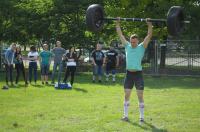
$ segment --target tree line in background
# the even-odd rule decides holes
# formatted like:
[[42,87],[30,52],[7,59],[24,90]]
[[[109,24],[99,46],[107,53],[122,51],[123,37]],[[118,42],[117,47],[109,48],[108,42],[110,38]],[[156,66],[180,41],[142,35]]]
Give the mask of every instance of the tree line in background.
[[[49,43],[55,43],[56,39],[62,41],[64,47],[67,48],[73,46],[85,48],[89,48],[93,47],[97,41],[101,41],[107,44],[114,40],[119,40],[115,31],[115,25],[114,21],[106,22],[103,31],[95,34],[88,31],[86,26],[85,19],[85,15],[87,7],[92,4],[96,3],[101,4],[104,8],[106,16],[115,17],[119,16],[122,17],[130,17],[153,18],[166,18],[167,13],[170,7],[174,5],[178,5],[184,8],[186,20],[190,20],[192,23],[185,25],[185,30],[178,39],[199,39],[200,29],[200,1],[198,0],[137,0],[0,0],[0,42],[17,42],[25,46],[35,44],[46,41]],[[146,36],[147,28],[146,23],[134,22],[122,22],[123,31],[127,36],[134,32],[138,34],[142,37]],[[156,23],[154,30],[154,36],[158,39],[164,39],[168,36],[166,26],[165,24],[160,24]]]

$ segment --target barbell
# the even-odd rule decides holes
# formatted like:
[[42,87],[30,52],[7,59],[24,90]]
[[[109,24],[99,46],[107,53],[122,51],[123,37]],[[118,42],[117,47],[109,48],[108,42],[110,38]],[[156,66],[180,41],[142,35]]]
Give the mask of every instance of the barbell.
[[[176,36],[180,34],[183,31],[185,22],[186,23],[190,23],[190,21],[185,21],[184,18],[183,8],[180,6],[172,6],[169,10],[167,14],[167,19],[148,19],[149,22],[165,22],[167,26],[168,33],[172,36]],[[109,17],[108,18],[104,17],[104,11],[102,6],[98,4],[92,4],[87,8],[86,15],[86,24],[89,30],[93,32],[98,32],[102,30],[104,23],[105,20],[116,20],[119,18],[115,18]],[[146,22],[147,19],[141,18],[120,18],[120,20],[125,21],[131,21],[136,22],[134,21]]]

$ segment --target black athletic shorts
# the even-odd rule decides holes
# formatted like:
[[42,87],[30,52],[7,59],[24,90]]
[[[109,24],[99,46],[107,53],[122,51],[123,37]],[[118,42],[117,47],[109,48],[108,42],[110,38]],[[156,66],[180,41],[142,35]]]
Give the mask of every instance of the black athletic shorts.
[[135,84],[136,89],[139,90],[144,90],[144,83],[142,71],[140,71],[132,72],[128,71],[127,70],[125,79],[124,84],[124,88],[127,89],[132,89]]
[[116,66],[117,65],[108,63],[106,66],[106,71],[109,71],[116,70]]

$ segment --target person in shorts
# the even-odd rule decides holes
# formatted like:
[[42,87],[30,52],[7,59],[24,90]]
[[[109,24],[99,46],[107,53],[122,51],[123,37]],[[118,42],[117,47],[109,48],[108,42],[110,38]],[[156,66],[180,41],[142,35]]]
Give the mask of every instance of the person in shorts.
[[104,54],[101,49],[102,45],[101,47],[101,44],[97,43],[96,48],[97,49],[92,52],[92,56],[93,72],[93,83],[95,82],[96,78],[97,75],[98,77],[98,82],[101,83],[102,81],[103,71],[103,67],[105,63],[105,58]]
[[119,63],[119,59],[117,51],[115,50],[113,46],[110,46],[110,50],[107,52],[106,53],[106,80],[108,83],[109,79],[109,74],[112,73],[112,81],[114,82],[117,80],[115,79],[116,73],[116,67],[118,67]]
[[41,76],[42,84],[44,84],[44,80],[47,85],[48,83],[49,68],[50,67],[52,54],[48,49],[48,45],[47,44],[43,44],[43,50],[39,55],[40,59],[39,57],[40,62],[41,72]]
[[124,115],[122,119],[125,121],[128,121],[128,110],[130,97],[133,86],[137,87],[136,88],[138,98],[139,102],[139,108],[140,116],[139,120],[140,122],[144,122],[144,101],[143,97],[144,83],[142,72],[142,68],[141,64],[143,56],[144,56],[145,50],[147,47],[150,41],[151,40],[153,27],[151,22],[148,22],[148,18],[147,17],[146,22],[148,26],[148,31],[147,35],[144,39],[143,42],[139,43],[138,35],[136,34],[131,35],[130,40],[130,42],[127,41],[122,33],[120,26],[120,18],[118,18],[116,22],[116,30],[119,37],[122,43],[125,47],[126,59],[126,77],[124,83],[124,91],[125,95],[124,106]]

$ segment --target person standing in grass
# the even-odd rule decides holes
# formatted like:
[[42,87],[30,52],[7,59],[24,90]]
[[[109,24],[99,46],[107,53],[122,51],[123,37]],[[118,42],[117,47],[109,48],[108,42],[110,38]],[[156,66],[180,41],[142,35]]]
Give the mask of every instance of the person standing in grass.
[[16,82],[14,83],[18,84],[19,79],[21,71],[22,73],[26,87],[28,85],[27,78],[26,79],[25,69],[23,61],[23,56],[21,52],[21,48],[20,45],[17,45],[16,47],[15,58],[15,62],[16,76]]
[[97,75],[98,77],[98,82],[101,83],[102,81],[103,71],[103,67],[105,64],[105,58],[104,54],[101,49],[102,49],[102,48],[101,44],[97,43],[96,48],[97,49],[92,52],[92,56],[93,72],[93,83],[95,82],[96,78]]
[[78,59],[80,58],[81,54],[81,49],[78,56],[78,54],[75,49],[74,47],[71,47],[68,53],[64,54],[63,59],[66,63],[66,69],[65,76],[63,81],[65,84],[70,74],[71,78],[70,82],[71,86],[73,85],[75,73],[77,65]]
[[53,54],[54,58],[54,62],[52,74],[52,80],[51,84],[52,84],[56,83],[54,82],[55,74],[57,70],[57,67],[59,67],[58,74],[58,83],[60,83],[61,78],[61,74],[63,67],[62,59],[63,55],[67,52],[66,51],[65,49],[61,47],[61,42],[59,41],[56,42],[56,47],[51,50],[53,51],[51,51]]
[[48,50],[48,46],[47,44],[43,44],[43,50],[39,55],[40,64],[41,70],[41,76],[42,84],[44,84],[44,80],[47,85],[48,83],[48,79],[49,69],[51,62],[52,53]]
[[109,79],[109,74],[112,73],[112,82],[115,82],[116,81],[115,77],[116,73],[116,67],[118,67],[119,63],[119,59],[118,54],[112,45],[111,47],[110,45],[110,49],[106,54],[106,80],[108,83]]
[[34,81],[36,85],[37,81],[37,62],[39,54],[38,53],[36,50],[36,47],[35,46],[31,46],[30,48],[30,52],[28,53],[29,67],[29,82],[31,85],[32,79],[32,70],[34,73]]
[[151,22],[148,22],[148,18],[146,19],[148,27],[148,32],[143,42],[139,43],[139,40],[137,35],[135,34],[131,35],[130,40],[130,42],[127,41],[123,35],[120,26],[120,18],[118,18],[118,19],[116,22],[116,30],[119,37],[122,43],[125,47],[126,57],[126,76],[124,84],[124,91],[125,95],[124,106],[124,115],[122,119],[125,121],[128,121],[128,110],[131,91],[134,85],[135,85],[139,102],[140,122],[144,122],[144,101],[143,97],[144,83],[142,72],[142,68],[141,64],[143,56],[144,56],[145,49],[146,49],[151,39],[152,35],[152,27],[153,27]]
[[5,65],[6,79],[6,84],[9,85],[9,78],[12,86],[13,84],[14,86],[13,82],[13,71],[14,59],[16,47],[16,44],[14,43],[12,43],[10,47],[11,48],[7,48],[9,49],[5,52]]

